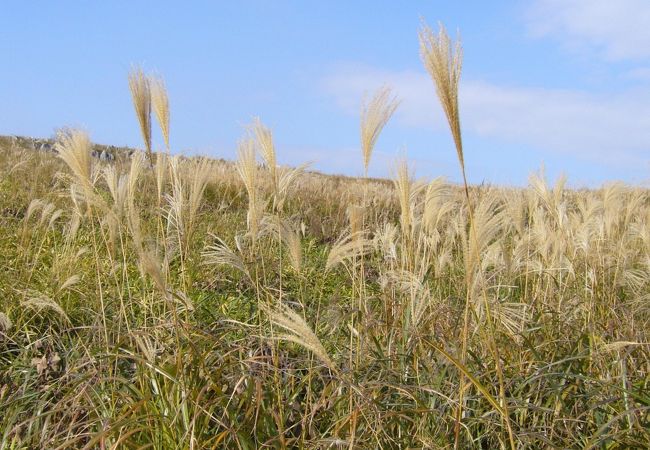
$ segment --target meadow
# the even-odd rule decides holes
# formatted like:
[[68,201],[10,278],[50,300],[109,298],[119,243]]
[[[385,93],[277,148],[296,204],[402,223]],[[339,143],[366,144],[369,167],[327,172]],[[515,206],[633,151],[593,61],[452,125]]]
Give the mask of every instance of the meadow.
[[[268,448],[360,449],[389,448],[528,449],[551,448],[648,448],[650,439],[650,190],[614,182],[595,189],[568,189],[563,178],[549,184],[542,173],[532,175],[525,189],[450,183],[443,179],[416,181],[406,160],[397,161],[392,181],[367,178],[374,146],[400,103],[387,87],[364,100],[359,123],[364,178],[333,176],[278,165],[272,130],[255,119],[239,143],[237,162],[177,156],[169,146],[170,109],[164,82],[135,68],[129,76],[129,85],[144,144],[142,151],[112,150],[112,160],[100,160],[88,134],[77,130],[61,130],[51,152],[29,149],[23,140],[0,138],[0,449],[70,448],[239,449]],[[448,122],[464,181],[465,166],[458,99],[462,54],[443,29],[435,33],[425,26],[420,32],[421,56]],[[151,130],[159,131],[165,148],[154,151]]]

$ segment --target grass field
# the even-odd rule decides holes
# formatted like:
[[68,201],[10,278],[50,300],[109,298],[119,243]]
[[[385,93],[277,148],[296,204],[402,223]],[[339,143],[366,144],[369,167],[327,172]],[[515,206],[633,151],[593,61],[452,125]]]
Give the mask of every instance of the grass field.
[[[79,131],[61,131],[52,153],[27,149],[26,140],[0,138],[0,449],[124,448],[191,449],[216,448],[519,448],[647,448],[650,435],[650,191],[615,183],[591,190],[569,190],[562,179],[549,185],[542,174],[531,175],[528,188],[453,185],[441,179],[423,182],[414,179],[406,161],[397,162],[394,180],[337,177],[277,166],[272,131],[256,120],[240,143],[237,162],[170,156],[169,104],[163,82],[135,70],[129,80],[145,151],[114,150],[114,161],[94,159],[89,136]],[[422,57],[446,113],[464,179],[465,170],[457,96],[462,55],[442,30],[438,35],[425,28],[420,33]],[[376,140],[399,104],[386,87],[362,107],[360,146],[366,175]],[[157,152],[152,148],[152,111],[168,149]]]

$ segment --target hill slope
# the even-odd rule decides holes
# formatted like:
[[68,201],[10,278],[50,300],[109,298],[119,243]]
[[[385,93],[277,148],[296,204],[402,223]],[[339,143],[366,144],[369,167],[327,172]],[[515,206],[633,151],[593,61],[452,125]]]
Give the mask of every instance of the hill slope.
[[110,161],[92,157],[92,151],[124,153],[129,150],[92,145],[84,134],[72,133],[61,141],[62,152],[33,151],[52,141],[0,138],[0,440],[0,448],[264,448],[449,448],[456,439],[461,448],[501,448],[508,442],[507,417],[517,448],[644,447],[650,440],[650,326],[650,192],[617,184],[594,191],[575,192],[533,177],[529,189],[472,188],[472,222],[462,192],[437,179],[425,185],[411,180],[404,165],[394,183],[329,176],[257,164],[254,144],[242,148],[237,163],[157,155],[153,168],[139,151]]

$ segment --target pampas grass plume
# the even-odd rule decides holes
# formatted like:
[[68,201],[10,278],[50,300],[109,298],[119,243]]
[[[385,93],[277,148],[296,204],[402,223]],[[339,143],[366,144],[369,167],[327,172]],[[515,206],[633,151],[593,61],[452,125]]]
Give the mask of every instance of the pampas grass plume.
[[170,149],[169,138],[170,114],[169,101],[166,87],[163,79],[153,75],[149,80],[152,107],[158,122],[161,130],[167,151],[168,153]]
[[399,105],[399,101],[392,93],[390,87],[384,86],[377,91],[369,102],[364,101],[361,110],[361,142],[364,170],[364,174],[367,178],[368,169],[373,150],[377,140],[382,130],[394,113]]
[[153,160],[151,140],[151,91],[150,80],[144,73],[141,68],[134,68],[129,74],[128,79],[134,107],[139,124],[141,132],[145,145],[145,149],[151,165],[153,165]]
[[420,49],[421,58],[436,87],[436,91],[449,124],[456,148],[459,161],[462,169],[464,170],[464,159],[462,143],[458,102],[458,89],[462,66],[462,47],[459,39],[453,47],[444,25],[440,24],[437,36],[425,23],[419,33]]

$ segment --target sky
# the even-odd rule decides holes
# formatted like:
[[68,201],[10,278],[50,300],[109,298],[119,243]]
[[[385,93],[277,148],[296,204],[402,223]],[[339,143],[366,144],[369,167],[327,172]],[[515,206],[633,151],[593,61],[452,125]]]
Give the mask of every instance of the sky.
[[[309,161],[319,171],[357,176],[363,173],[359,133],[359,115],[362,99],[387,83],[401,100],[400,107],[379,138],[370,165],[370,176],[391,177],[397,159],[406,156],[417,178],[444,176],[454,183],[461,179],[455,149],[431,81],[420,60],[418,34],[423,22],[436,29],[439,22],[462,41],[464,57],[460,93],[460,112],[468,177],[471,182],[525,186],[530,174],[543,168],[550,181],[565,173],[572,187],[595,186],[617,180],[648,187],[650,181],[650,0],[633,0],[405,1],[245,1],[114,1],[110,2],[52,1],[7,2],[0,17],[0,54],[4,55],[0,79],[0,134],[51,137],[60,126],[85,129],[96,143],[143,147],[128,88],[127,74],[136,65],[165,79],[171,103],[171,144],[173,153],[235,158],[237,145],[255,116],[273,129],[279,163],[293,165]],[[155,129],[154,144],[163,147],[159,130]]]

